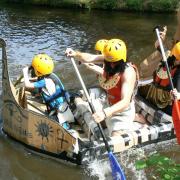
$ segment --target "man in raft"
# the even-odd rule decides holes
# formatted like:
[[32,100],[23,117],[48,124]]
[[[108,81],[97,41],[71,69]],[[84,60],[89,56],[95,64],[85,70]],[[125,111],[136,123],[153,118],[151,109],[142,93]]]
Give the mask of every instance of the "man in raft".
[[[158,64],[157,69],[154,71],[153,76],[153,82],[149,85],[140,87],[139,89],[139,93],[151,103],[157,107],[159,109],[170,115],[172,115],[172,98],[173,100],[172,94],[178,99],[176,100],[180,100],[180,42],[176,42],[171,51],[166,51],[167,56],[167,60],[170,72],[175,89],[171,90],[170,82],[168,76],[166,68],[164,62],[162,61]],[[165,34],[161,32],[161,38],[164,39]],[[159,46],[160,45],[156,41],[157,50],[158,48],[160,52]]]

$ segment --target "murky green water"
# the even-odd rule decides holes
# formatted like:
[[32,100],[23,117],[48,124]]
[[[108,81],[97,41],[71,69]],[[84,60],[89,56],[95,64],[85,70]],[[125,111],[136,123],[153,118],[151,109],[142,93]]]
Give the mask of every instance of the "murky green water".
[[[80,87],[70,62],[64,55],[64,51],[68,46],[82,51],[93,52],[95,43],[98,39],[105,38],[121,38],[127,43],[128,51],[128,56],[130,60],[138,64],[148,55],[153,51],[154,45],[155,35],[152,30],[155,25],[159,24],[164,25],[168,25],[168,36],[171,37],[175,31],[176,19],[175,14],[147,14],[98,11],[94,11],[58,9],[52,9],[40,7],[31,7],[16,5],[13,6],[0,4],[0,37],[5,39],[7,43],[7,48],[9,64],[9,69],[11,78],[15,78],[21,71],[24,66],[30,64],[33,56],[38,53],[44,52],[53,57],[56,61],[56,70],[60,75],[64,83],[66,88],[76,88]],[[21,145],[12,141],[1,133],[0,138],[0,179],[15,180],[62,180],[81,179],[86,180],[91,179],[110,179],[110,174],[107,167],[107,162],[103,166],[96,163],[85,169],[38,156],[31,153]],[[139,172],[135,171],[134,162],[141,157],[145,156],[150,153],[157,151],[163,153],[176,160],[179,161],[179,148],[174,141],[157,145],[151,145],[146,150],[142,149],[138,150],[132,150],[121,156],[121,164],[126,170],[127,179],[151,179],[151,175],[144,171]],[[95,75],[83,67],[83,66],[79,66],[87,86],[91,86],[97,84]],[[104,173],[108,174],[106,178],[104,177]],[[3,85],[0,85],[1,90]]]

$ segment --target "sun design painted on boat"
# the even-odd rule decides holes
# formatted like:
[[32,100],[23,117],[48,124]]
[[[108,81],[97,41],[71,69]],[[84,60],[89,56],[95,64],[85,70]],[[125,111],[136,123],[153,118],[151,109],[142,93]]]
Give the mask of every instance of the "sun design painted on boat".
[[49,123],[48,124],[45,122],[41,122],[43,121],[39,122],[36,122],[38,123],[34,125],[37,127],[36,133],[37,132],[38,132],[38,136],[41,136],[43,141],[44,138],[46,138],[47,141],[49,141],[49,138],[47,137],[52,136],[53,132],[53,128],[51,127]]

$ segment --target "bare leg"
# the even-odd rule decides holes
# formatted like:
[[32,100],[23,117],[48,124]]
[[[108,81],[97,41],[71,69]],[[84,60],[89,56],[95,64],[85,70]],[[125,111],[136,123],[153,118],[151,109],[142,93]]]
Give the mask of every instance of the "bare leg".
[[112,137],[115,136],[119,136],[125,133],[125,131],[121,130],[123,131],[113,131],[111,135]]
[[134,121],[137,122],[141,123],[142,124],[147,124],[147,122],[143,115],[138,113],[136,113]]

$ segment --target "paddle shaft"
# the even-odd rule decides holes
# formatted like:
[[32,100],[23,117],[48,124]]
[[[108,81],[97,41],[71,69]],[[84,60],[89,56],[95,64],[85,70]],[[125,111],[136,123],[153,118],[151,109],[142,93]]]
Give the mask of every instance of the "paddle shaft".
[[[112,171],[113,180],[126,180],[126,178],[122,170],[120,165],[110,149],[110,147],[108,143],[102,128],[100,123],[97,123],[99,130],[104,142],[106,148],[108,152],[108,156],[109,158],[110,164]],[[71,57],[71,61],[78,77],[81,84],[83,88],[84,92],[89,104],[90,108],[93,114],[94,112],[95,114],[95,109],[92,103],[91,104],[91,100],[85,85],[81,76],[74,60],[75,59]]]
[[[81,76],[74,60],[75,59],[71,57],[71,61],[75,70],[76,73],[83,89],[86,97],[88,101],[88,103],[92,112],[93,113],[95,113],[96,112],[94,107],[92,103],[91,104],[91,100],[86,87],[83,80]],[[102,128],[100,123],[97,123],[99,129],[102,137],[105,144],[105,146],[108,152],[109,152],[111,151],[108,143]]]
[[173,84],[172,79],[169,68],[167,61],[167,60],[163,46],[162,39],[161,41],[160,33],[157,27],[155,30],[156,32],[160,47],[163,59],[163,60],[165,64],[168,76],[170,83],[171,88],[174,89],[174,85]]

